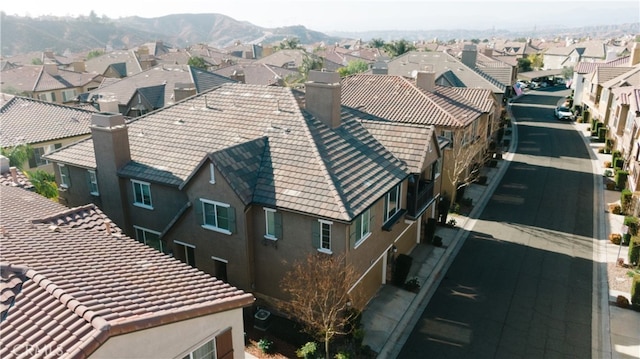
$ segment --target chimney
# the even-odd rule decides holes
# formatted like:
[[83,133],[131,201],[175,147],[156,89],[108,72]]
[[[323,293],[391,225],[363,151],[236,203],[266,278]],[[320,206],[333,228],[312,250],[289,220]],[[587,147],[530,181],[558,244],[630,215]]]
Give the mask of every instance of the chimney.
[[43,67],[45,71],[46,72],[51,75],[54,76],[58,75],[58,67],[56,63],[46,62],[45,62],[43,66]]
[[416,75],[416,86],[421,89],[428,92],[433,92],[435,89],[435,71],[418,71]]
[[472,44],[466,44],[468,45],[464,45],[462,53],[461,62],[467,66],[471,68],[476,68],[477,50],[476,45]]
[[10,165],[10,161],[7,157],[0,155],[0,174],[4,174],[9,172]]
[[630,66],[634,66],[640,63],[640,46],[638,42],[635,42],[631,50],[630,59]]
[[110,199],[102,201],[102,209],[118,226],[125,227],[124,209],[126,202],[126,189],[128,184],[125,179],[120,179],[117,172],[131,160],[128,131],[123,115],[116,113],[99,112],[92,115],[90,129],[91,129],[96,167],[96,174],[100,189],[101,198]]
[[174,101],[177,102],[194,95],[196,94],[196,89],[194,84],[190,83],[176,83],[174,86]]
[[493,48],[485,47],[484,50],[483,54],[488,57],[492,57],[493,55]]
[[9,169],[13,183],[17,185],[19,184],[18,178],[17,175],[17,168],[15,167],[10,167]]
[[341,92],[340,77],[337,72],[329,72],[309,70],[308,80],[305,84],[306,93],[305,96],[306,110],[329,127],[336,128],[340,126],[341,122]]
[[242,71],[240,71],[234,70],[230,77],[232,79],[240,83],[245,83],[245,73]]
[[72,63],[74,73],[75,72],[82,73],[86,72],[86,68],[84,60],[77,60]]
[[105,95],[107,96],[102,96],[97,100],[98,104],[99,111],[109,113],[118,113],[119,111],[119,106],[118,101],[116,97],[112,95]]
[[386,62],[382,61],[376,61],[373,65],[372,70],[372,74],[376,74],[387,75],[388,73],[388,65]]

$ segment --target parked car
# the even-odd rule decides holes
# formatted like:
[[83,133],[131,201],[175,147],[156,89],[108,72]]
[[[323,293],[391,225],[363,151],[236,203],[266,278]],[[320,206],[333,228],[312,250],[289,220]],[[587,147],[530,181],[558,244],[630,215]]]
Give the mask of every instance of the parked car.
[[523,80],[517,82],[519,86],[520,89],[524,90],[529,88],[529,84],[525,81],[521,81]]
[[555,117],[559,120],[567,120],[571,121],[574,120],[574,115],[572,111],[567,107],[563,106],[557,106],[555,110]]

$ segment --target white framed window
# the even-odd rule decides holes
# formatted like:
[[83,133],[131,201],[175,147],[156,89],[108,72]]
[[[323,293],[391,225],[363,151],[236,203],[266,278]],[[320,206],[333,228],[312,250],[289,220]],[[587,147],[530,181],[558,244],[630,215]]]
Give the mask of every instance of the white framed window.
[[75,98],[76,94],[76,90],[75,89],[72,89],[68,90],[63,90],[62,92],[63,102],[66,102],[71,101]]
[[323,220],[319,220],[320,228],[320,245],[318,249],[319,251],[328,253],[332,253],[331,248],[331,234],[332,222]]
[[354,243],[353,247],[356,248],[370,236],[371,213],[371,209],[367,209],[366,211],[356,218],[354,222],[351,226],[351,231],[350,236]]
[[215,184],[215,167],[213,163],[210,163],[209,170],[210,174],[210,178],[209,183],[214,184]]
[[433,174],[433,178],[434,180],[438,178],[441,175],[442,171],[442,165],[443,161],[442,157],[439,157],[433,164],[432,172]]
[[184,356],[182,359],[216,359],[216,353],[215,338],[203,344],[199,347],[193,351]]
[[203,228],[226,234],[231,234],[235,225],[235,213],[229,204],[204,199],[200,199],[201,203],[201,213],[202,211],[201,219]]
[[98,187],[96,172],[93,170],[88,170],[88,180],[89,184],[90,194],[94,196],[99,196],[99,192]]
[[140,242],[159,251],[164,253],[165,249],[160,238],[160,232],[155,231],[151,230],[138,226],[134,225],[135,230],[136,234],[136,239]]
[[56,96],[55,92],[48,92],[44,93],[40,93],[38,96],[39,100],[49,102],[56,102]]
[[264,208],[265,216],[265,233],[264,238],[272,240],[277,240],[279,236],[276,229],[277,225],[277,220],[278,214],[275,209],[269,208]]
[[68,167],[63,164],[58,164],[60,176],[60,187],[65,189],[70,187],[69,171]]
[[148,182],[139,181],[135,180],[131,180],[133,188],[134,201],[134,205],[140,207],[149,209],[153,209],[151,194],[150,185]]
[[212,338],[210,337],[201,342],[179,357],[183,359],[205,359],[228,358],[234,357],[233,344],[233,337],[231,328],[228,328],[217,334]]
[[401,192],[401,184],[396,185],[391,191],[386,194],[384,204],[384,222],[386,222],[390,219],[397,213],[400,211],[401,204],[401,200],[400,196]]

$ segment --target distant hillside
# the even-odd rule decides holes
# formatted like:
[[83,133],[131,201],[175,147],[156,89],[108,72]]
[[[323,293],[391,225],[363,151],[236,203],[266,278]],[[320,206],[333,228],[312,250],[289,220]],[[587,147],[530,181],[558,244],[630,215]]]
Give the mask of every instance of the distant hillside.
[[2,55],[6,56],[50,49],[61,54],[65,51],[78,52],[99,48],[121,49],[134,47],[146,42],[161,40],[167,45],[182,48],[191,44],[204,43],[217,47],[229,46],[236,41],[243,43],[261,43],[266,44],[293,37],[298,38],[303,45],[318,42],[333,43],[341,39],[307,29],[303,26],[294,26],[271,29],[263,28],[247,22],[242,22],[220,14],[179,14],[153,18],[130,17],[118,19],[91,17],[68,18],[54,17],[45,17],[33,18],[7,15],[2,13],[0,20],[2,27],[0,42]]

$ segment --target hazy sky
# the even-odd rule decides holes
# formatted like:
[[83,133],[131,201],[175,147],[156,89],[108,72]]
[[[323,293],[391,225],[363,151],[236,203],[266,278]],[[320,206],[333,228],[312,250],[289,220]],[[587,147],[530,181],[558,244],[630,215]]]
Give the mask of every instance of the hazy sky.
[[103,0],[68,0],[62,1],[40,0],[3,0],[0,9],[7,14],[36,17],[42,15],[68,16],[87,15],[93,10],[99,17],[105,15],[110,18],[126,17],[135,15],[148,18],[181,13],[219,13],[263,27],[275,27],[293,25],[303,25],[310,29],[320,31],[419,30],[450,29],[527,29],[562,26],[571,27],[586,25],[602,25],[640,22],[640,1],[590,1],[512,0],[508,1],[462,0],[439,1],[427,0],[390,1],[386,0],[298,0],[294,1],[224,0],[133,0],[128,2]]

